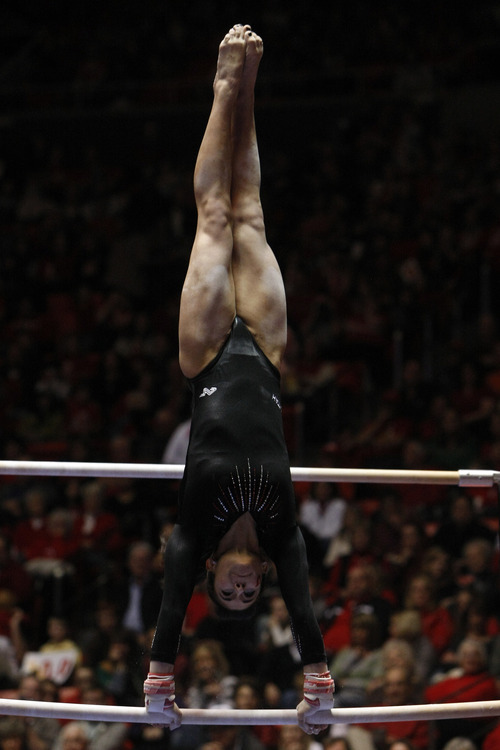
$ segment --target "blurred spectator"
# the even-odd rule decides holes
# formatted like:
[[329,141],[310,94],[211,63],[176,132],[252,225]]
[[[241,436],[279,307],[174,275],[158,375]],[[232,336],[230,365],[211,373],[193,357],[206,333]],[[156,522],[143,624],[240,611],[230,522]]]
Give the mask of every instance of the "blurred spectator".
[[420,524],[415,521],[407,520],[401,524],[399,542],[395,551],[388,550],[384,555],[384,561],[387,565],[390,584],[391,588],[395,590],[397,601],[401,602],[404,597],[409,581],[421,568],[426,542],[425,534]]
[[[483,644],[475,640],[467,639],[460,644],[458,651],[458,666],[456,672],[429,686],[425,691],[425,700],[430,703],[444,703],[498,700],[498,694],[496,682],[493,676],[488,670],[487,654]],[[486,719],[465,719],[443,720],[438,723],[439,742],[438,747],[442,747],[449,739],[458,735],[478,737],[485,732],[490,721]]]
[[312,737],[303,732],[301,728],[297,725],[285,725],[281,727],[279,737],[278,750],[322,750],[323,744]]
[[[24,724],[26,743],[28,750],[52,750],[54,744],[59,734],[60,728],[60,723],[56,718],[27,717],[19,720]],[[43,680],[41,680],[35,675],[28,674],[21,677],[18,688],[18,699],[34,701],[47,700],[42,691]]]
[[0,589],[10,591],[14,600],[18,606],[24,609],[29,605],[33,592],[33,582],[31,577],[24,568],[14,557],[8,535],[0,533]]
[[328,569],[325,588],[336,596],[343,595],[348,585],[348,579],[352,570],[359,566],[367,567],[379,562],[373,547],[372,526],[370,519],[365,516],[359,516],[350,530],[349,535],[349,548],[347,553],[339,556],[333,565]]
[[47,492],[42,487],[35,487],[28,488],[24,496],[24,516],[17,524],[13,533],[13,545],[17,553],[22,560],[29,560],[36,556],[41,545],[45,542],[47,534],[47,523],[48,503]]
[[113,596],[119,608],[122,626],[136,634],[139,643],[142,643],[146,631],[156,623],[162,595],[158,576],[154,572],[153,568],[154,556],[154,550],[150,544],[145,542],[136,542],[129,547],[127,559],[127,577],[118,584],[114,591]]
[[[83,721],[86,729],[89,741],[88,750],[122,750],[127,734],[127,728],[125,724],[121,722],[112,722],[90,721]],[[102,687],[94,685],[85,689],[82,694],[82,703],[92,705],[108,705],[112,702],[110,697]],[[59,736],[58,740],[55,744],[53,750],[62,750],[61,743],[62,738]]]
[[[396,613],[392,616],[389,630],[391,639],[406,641],[410,646],[412,650],[414,658],[414,665],[415,679],[418,685],[424,686],[430,677],[436,665],[436,652],[430,641],[422,632],[422,620],[419,612],[412,610],[404,610]],[[390,640],[385,643],[390,643]]]
[[405,600],[405,609],[417,611],[421,616],[422,632],[430,641],[438,657],[442,654],[451,641],[453,633],[453,622],[447,609],[438,605],[435,595],[433,581],[428,575],[418,574],[409,582]]
[[[236,685],[234,691],[234,708],[245,710],[256,710],[265,708],[263,694],[257,679],[253,677],[240,677]],[[276,748],[279,740],[279,726],[251,726],[251,730],[265,747],[272,750]]]
[[429,576],[433,581],[437,602],[445,606],[456,591],[456,585],[454,580],[450,554],[441,547],[433,545],[426,549],[423,555],[419,572]]
[[[365,729],[371,732],[373,740],[377,750],[385,750],[386,746],[397,739],[409,740],[416,750],[428,750],[430,741],[430,733],[428,721],[414,721],[410,719],[386,723],[382,721],[363,725]],[[402,667],[392,667],[384,675],[382,706],[407,706],[418,702],[419,695],[416,690],[412,671]]]
[[115,516],[104,509],[105,495],[105,489],[103,483],[98,480],[94,481],[84,484],[81,490],[81,505],[76,515],[74,526],[74,532],[78,542],[78,567],[84,581],[94,578],[96,574],[101,573],[108,563],[115,560],[118,553],[122,551],[124,543],[120,534],[118,522]]
[[28,746],[26,740],[26,729],[22,720],[17,718],[12,717],[4,718],[0,719],[0,750],[28,750]]
[[[49,655],[55,657],[50,663],[49,672],[44,676],[49,676],[56,680],[59,684],[63,684],[68,681],[75,669],[82,664],[82,653],[76,642],[72,639],[69,624],[67,620],[61,617],[56,616],[52,616],[48,618],[47,627],[47,631],[48,639],[39,647],[39,655]],[[28,665],[30,663],[30,654],[27,654]]]
[[229,664],[227,660],[221,643],[214,641],[201,641],[195,646],[190,658],[191,668],[191,679],[186,695],[187,707],[194,708],[232,707],[234,690],[237,678],[229,673]]
[[76,639],[82,652],[85,665],[93,667],[106,656],[113,636],[119,626],[119,618],[117,610],[117,605],[110,601],[100,600],[95,606],[89,614],[93,620],[88,627],[77,632]]
[[390,617],[393,607],[389,601],[380,595],[379,573],[373,565],[361,564],[349,570],[345,596],[339,598],[328,605],[324,615],[326,622],[324,626],[324,640],[327,653],[333,654],[349,644],[352,617],[359,612],[374,614],[379,624],[380,636],[383,641],[387,636]]
[[328,482],[317,482],[312,485],[309,495],[302,500],[299,507],[299,522],[305,539],[310,569],[313,573],[323,574],[323,560],[331,540],[337,536],[342,528],[346,504],[345,500],[339,496],[336,485]]
[[250,731],[247,727],[217,726],[211,726],[208,731],[209,740],[199,746],[199,750],[264,750],[264,746],[261,743]]
[[337,652],[330,664],[330,671],[335,681],[335,707],[363,706],[367,704],[367,691],[375,679],[381,678],[383,668],[379,624],[377,619],[374,615],[361,613],[353,616],[351,623],[351,633],[350,644]]
[[106,657],[98,663],[95,673],[97,682],[113,697],[117,705],[137,705],[142,702],[144,676],[139,658],[139,650],[133,634],[125,631],[118,631],[113,634]]
[[477,538],[485,539],[494,542],[494,533],[479,520],[474,510],[473,500],[470,495],[462,490],[451,492],[449,512],[438,528],[432,539],[432,544],[439,546],[448,552],[453,559],[459,559],[466,543]]
[[[472,740],[465,737],[455,737],[447,742],[443,749],[444,750],[478,750],[476,744]],[[483,750],[487,750],[487,746],[484,742],[482,746]]]

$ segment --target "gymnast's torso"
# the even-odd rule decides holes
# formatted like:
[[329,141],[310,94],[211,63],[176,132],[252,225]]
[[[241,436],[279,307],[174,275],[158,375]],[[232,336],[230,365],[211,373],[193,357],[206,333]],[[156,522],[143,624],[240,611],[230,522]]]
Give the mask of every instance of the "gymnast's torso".
[[268,554],[272,555],[273,541],[279,533],[295,524],[295,501],[282,422],[279,372],[260,349],[243,321],[237,317],[228,340],[215,360],[190,382],[193,401],[191,434],[184,476],[181,484],[179,500],[179,522],[182,526],[203,528],[207,542],[214,545],[242,513],[249,512],[255,522],[260,543]]

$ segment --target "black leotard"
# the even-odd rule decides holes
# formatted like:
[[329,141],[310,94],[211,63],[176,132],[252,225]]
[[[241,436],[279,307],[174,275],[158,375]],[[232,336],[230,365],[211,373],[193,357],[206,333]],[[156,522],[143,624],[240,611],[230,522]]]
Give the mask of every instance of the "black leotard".
[[165,579],[163,599],[151,653],[152,660],[174,663],[178,648],[182,624],[192,591],[206,560],[234,521],[248,511],[254,519],[260,545],[275,565],[282,594],[288,609],[297,646],[304,664],[325,662],[323,640],[311,604],[308,581],[308,568],[303,538],[296,523],[295,500],[283,430],[280,399],[280,374],[256,343],[243,321],[237,317],[228,340],[217,357],[196,377],[189,381],[193,396],[192,426],[185,470],[179,493],[178,521],[167,544],[165,556]]

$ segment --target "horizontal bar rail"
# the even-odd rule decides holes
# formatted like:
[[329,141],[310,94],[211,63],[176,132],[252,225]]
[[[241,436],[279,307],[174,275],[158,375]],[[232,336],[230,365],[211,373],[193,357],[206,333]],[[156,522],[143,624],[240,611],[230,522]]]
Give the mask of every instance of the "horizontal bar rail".
[[[386,722],[464,718],[484,718],[500,716],[500,700],[460,703],[352,708],[342,708],[319,712],[314,716],[319,724],[363,724],[375,722]],[[7,699],[0,699],[0,715],[112,722],[161,724],[162,716],[156,713],[151,714],[143,707],[114,706],[64,703]],[[297,723],[297,712],[292,709],[283,710],[269,709],[243,710],[233,709],[182,709],[182,723],[186,725],[281,725]]]
[[[500,472],[489,470],[458,470],[450,471],[348,468],[323,468],[291,467],[291,474],[293,481],[314,481],[368,483],[455,485],[467,487],[489,487],[500,483]],[[65,461],[20,461],[0,460],[0,475],[49,476],[66,477],[177,479],[183,477],[184,465],[172,464],[79,462]]]

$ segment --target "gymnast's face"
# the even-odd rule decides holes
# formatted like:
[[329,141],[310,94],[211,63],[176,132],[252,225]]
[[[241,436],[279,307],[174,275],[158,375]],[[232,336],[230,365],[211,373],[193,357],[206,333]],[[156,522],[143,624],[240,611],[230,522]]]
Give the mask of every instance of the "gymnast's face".
[[235,610],[243,610],[254,604],[259,595],[263,575],[267,568],[267,563],[262,561],[258,555],[246,551],[230,550],[221,555],[217,560],[210,558],[207,562],[207,569],[214,573],[214,588],[217,599],[221,605],[228,609]]

